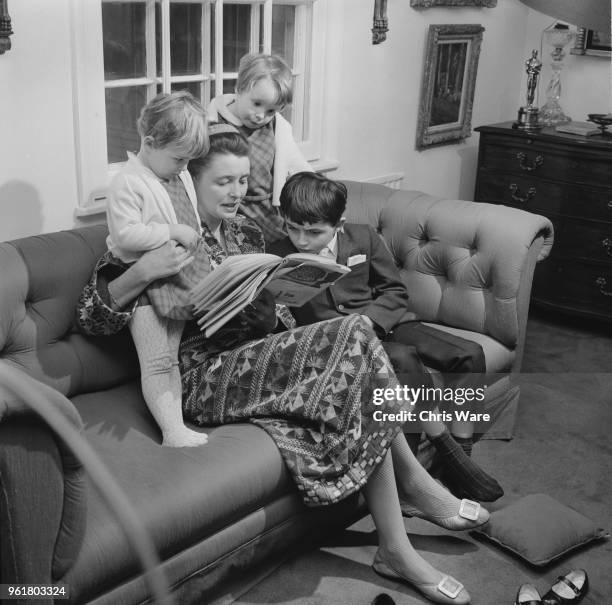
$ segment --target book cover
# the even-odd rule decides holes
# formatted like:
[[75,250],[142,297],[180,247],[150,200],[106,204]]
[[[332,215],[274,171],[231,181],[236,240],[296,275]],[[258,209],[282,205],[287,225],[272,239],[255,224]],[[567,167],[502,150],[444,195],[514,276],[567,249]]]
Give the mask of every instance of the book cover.
[[575,121],[557,125],[555,129],[558,132],[586,136],[591,136],[601,134],[601,130],[594,124],[590,122]]

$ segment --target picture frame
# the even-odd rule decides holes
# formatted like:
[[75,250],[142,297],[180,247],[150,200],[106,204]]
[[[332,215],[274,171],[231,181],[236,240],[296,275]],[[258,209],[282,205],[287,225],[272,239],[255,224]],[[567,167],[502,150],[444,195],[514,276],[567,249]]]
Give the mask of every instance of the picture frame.
[[429,26],[422,81],[416,136],[416,149],[421,150],[431,146],[447,144],[463,140],[471,135],[471,120],[479,55],[483,37],[484,27],[478,24],[434,24]]
[[596,31],[583,28],[578,28],[575,40],[574,46],[569,52],[574,55],[588,55],[612,58],[612,44],[610,31]]
[[437,6],[464,7],[483,7],[492,8],[497,5],[497,0],[411,0],[411,7],[416,8],[429,8]]

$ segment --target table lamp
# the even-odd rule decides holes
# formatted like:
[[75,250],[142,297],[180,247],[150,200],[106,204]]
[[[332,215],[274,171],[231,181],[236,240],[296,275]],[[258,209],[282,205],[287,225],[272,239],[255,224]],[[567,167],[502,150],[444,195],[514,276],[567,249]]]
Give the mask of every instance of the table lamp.
[[564,49],[575,39],[575,32],[570,30],[567,25],[557,23],[545,29],[543,33],[546,43],[553,48],[551,55],[552,59],[551,64],[551,77],[546,90],[546,102],[540,109],[540,119],[543,125],[548,126],[571,121],[571,118],[566,115],[562,109],[559,101],[561,93],[561,80],[560,78],[565,54]]

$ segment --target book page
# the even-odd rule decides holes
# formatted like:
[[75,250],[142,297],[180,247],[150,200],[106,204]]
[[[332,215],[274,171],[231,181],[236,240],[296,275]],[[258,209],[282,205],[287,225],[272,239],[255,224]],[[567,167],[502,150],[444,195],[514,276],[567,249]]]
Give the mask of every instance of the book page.
[[192,302],[197,312],[208,309],[227,296],[231,296],[250,275],[266,272],[279,264],[281,258],[274,255],[262,254],[233,255],[226,259],[210,273],[192,290]]

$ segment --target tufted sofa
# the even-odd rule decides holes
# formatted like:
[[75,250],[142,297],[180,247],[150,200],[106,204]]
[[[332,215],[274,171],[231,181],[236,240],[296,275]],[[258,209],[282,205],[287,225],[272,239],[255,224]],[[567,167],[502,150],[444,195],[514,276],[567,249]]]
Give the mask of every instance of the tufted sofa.
[[[104,225],[20,239],[0,246],[0,369],[9,369],[26,383],[40,386],[40,397],[50,406],[55,406],[83,436],[121,488],[152,539],[177,603],[230,602],[286,555],[334,528],[344,527],[364,511],[355,496],[324,510],[303,507],[274,444],[262,429],[246,424],[212,428],[206,448],[178,449],[160,447],[160,435],[141,398],[137,363],[128,334],[102,338],[84,337],[72,328],[76,300],[106,242]],[[552,244],[552,226],[546,218],[506,207],[437,198],[420,192],[394,190],[378,185],[349,182],[349,220],[375,225],[395,256],[410,293],[410,316],[477,341],[483,346],[489,371],[504,374],[487,389],[491,404],[506,410],[517,404],[519,390],[512,378],[520,368],[532,275],[536,262],[546,257]],[[65,583],[71,596],[65,603],[114,604],[147,602],[149,590],[124,532],[85,473],[80,461],[39,416],[28,411],[22,399],[0,384],[0,583]],[[492,428],[503,437],[508,428]]]
[[485,406],[495,420],[494,424],[486,426],[488,438],[511,438],[514,417],[520,393],[517,377],[521,367],[532,279],[536,263],[545,259],[549,255],[553,242],[553,226],[545,217],[503,206],[438,198],[422,192],[386,189],[384,197],[377,185],[347,181],[350,202],[347,213],[347,221],[372,224],[378,229],[396,260],[408,290],[410,310],[405,319],[417,319],[434,328],[477,342],[483,347],[488,375]]

